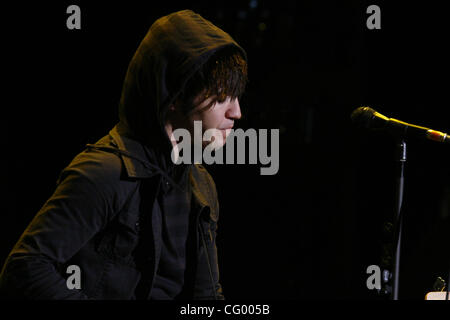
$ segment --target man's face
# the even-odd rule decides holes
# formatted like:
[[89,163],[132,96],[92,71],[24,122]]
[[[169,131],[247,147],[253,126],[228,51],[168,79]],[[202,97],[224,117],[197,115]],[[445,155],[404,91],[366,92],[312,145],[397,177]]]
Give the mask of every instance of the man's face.
[[[188,130],[193,134],[193,127],[194,121],[202,121],[202,133],[209,129],[215,129],[219,130],[222,136],[222,141],[221,145],[215,145],[216,147],[220,147],[224,145],[229,134],[234,125],[234,120],[237,120],[241,118],[241,112],[238,98],[232,99],[231,97],[227,97],[225,101],[221,102],[216,102],[210,107],[214,97],[210,97],[202,102],[188,115],[188,119],[190,126]],[[203,145],[207,145],[209,142],[205,141]]]
[[[193,138],[194,136],[194,121],[201,121],[203,135],[207,129],[216,129],[217,134],[221,135],[222,139],[211,138],[214,140],[214,147],[218,148],[223,146],[234,125],[234,120],[241,119],[241,112],[238,98],[232,99],[231,97],[227,97],[225,101],[212,104],[215,97],[213,96],[201,101],[198,99],[194,102],[195,108],[185,116],[178,116],[176,121],[172,121],[173,129],[184,128],[188,130]],[[203,141],[203,148],[210,143],[209,141]]]

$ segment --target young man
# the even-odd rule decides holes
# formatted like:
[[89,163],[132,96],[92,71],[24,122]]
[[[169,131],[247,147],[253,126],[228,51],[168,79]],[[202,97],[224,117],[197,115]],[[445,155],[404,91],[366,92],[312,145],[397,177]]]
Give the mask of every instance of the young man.
[[202,121],[203,130],[216,129],[222,132],[224,140],[233,124],[240,116],[239,96],[243,93],[247,79],[246,55],[243,49],[226,33],[190,10],[183,10],[158,19],[151,27],[130,62],[124,83],[119,109],[119,123],[104,137],[81,153],[61,172],[56,190],[34,218],[10,253],[0,276],[0,291],[5,298],[46,299],[223,299],[219,276],[216,245],[215,241],[219,209],[215,186],[211,177],[203,167],[185,163],[177,165],[172,161],[171,152],[176,143],[172,137],[174,130],[181,128],[189,130],[193,134],[193,120]]

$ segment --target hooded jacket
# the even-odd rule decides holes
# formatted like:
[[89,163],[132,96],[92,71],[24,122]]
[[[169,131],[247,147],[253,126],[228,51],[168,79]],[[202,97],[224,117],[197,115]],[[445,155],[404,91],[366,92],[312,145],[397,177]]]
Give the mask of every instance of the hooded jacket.
[[223,299],[218,270],[216,236],[219,208],[215,185],[210,175],[201,165],[174,165],[170,159],[172,146],[164,127],[164,120],[169,105],[177,98],[189,79],[214,53],[226,47],[234,47],[246,58],[244,50],[226,33],[191,10],[183,10],[158,19],[151,27],[139,46],[129,65],[123,87],[119,107],[119,122],[109,133],[94,144],[89,144],[60,174],[55,192],[46,202],[28,226],[9,255],[0,275],[0,294],[7,298],[44,299],[149,299],[161,253],[161,210],[157,203],[158,197],[170,188],[185,188],[178,179],[180,172],[187,174],[192,194],[191,208],[194,234],[193,245],[187,258],[190,262],[182,297],[190,299]]

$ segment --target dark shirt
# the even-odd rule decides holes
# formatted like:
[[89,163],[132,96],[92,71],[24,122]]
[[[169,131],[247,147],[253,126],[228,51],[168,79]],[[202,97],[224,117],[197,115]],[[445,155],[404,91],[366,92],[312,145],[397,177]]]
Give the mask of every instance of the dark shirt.
[[158,200],[162,214],[161,231],[162,229],[162,246],[160,259],[151,294],[151,299],[158,300],[171,300],[176,298],[182,291],[185,280],[187,242],[189,231],[189,222],[191,205],[191,191],[187,182],[187,176],[184,172],[180,182],[184,189],[175,188],[163,183],[166,191]]

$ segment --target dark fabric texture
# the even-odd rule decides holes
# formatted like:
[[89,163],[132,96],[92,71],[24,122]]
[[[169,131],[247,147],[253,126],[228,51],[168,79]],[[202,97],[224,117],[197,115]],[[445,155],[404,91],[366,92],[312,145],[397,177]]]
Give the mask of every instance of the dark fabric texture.
[[[158,272],[158,267],[166,266],[173,261],[181,261],[180,266],[168,271],[171,277],[175,277],[177,283],[167,296],[190,299],[223,299],[219,276],[216,245],[215,241],[219,211],[216,189],[212,178],[201,165],[174,165],[170,159],[171,143],[164,129],[164,118],[168,107],[182,90],[188,79],[212,54],[225,47],[234,47],[245,57],[245,53],[229,35],[190,10],[183,10],[158,19],[150,28],[131,61],[125,78],[119,106],[119,123],[104,137],[76,156],[60,174],[55,192],[45,203],[28,226],[10,253],[0,275],[0,295],[4,298],[39,299],[151,299],[156,276],[158,288],[168,288],[168,283],[160,280],[164,272]],[[71,276],[66,270],[70,265],[78,265],[81,271],[81,289],[69,289],[65,281]],[[173,244],[168,239],[174,236],[176,240]]]
[[[175,188],[171,188],[161,197],[160,204],[162,213],[162,245],[160,261],[157,269],[152,290],[151,299],[158,300],[168,300],[177,298],[181,294],[184,284],[185,273],[186,267],[186,257],[187,243],[189,232],[195,232],[195,230],[189,230],[191,192],[190,188],[186,191]],[[185,175],[180,178],[187,182],[182,184],[188,186],[187,181],[188,177]]]

